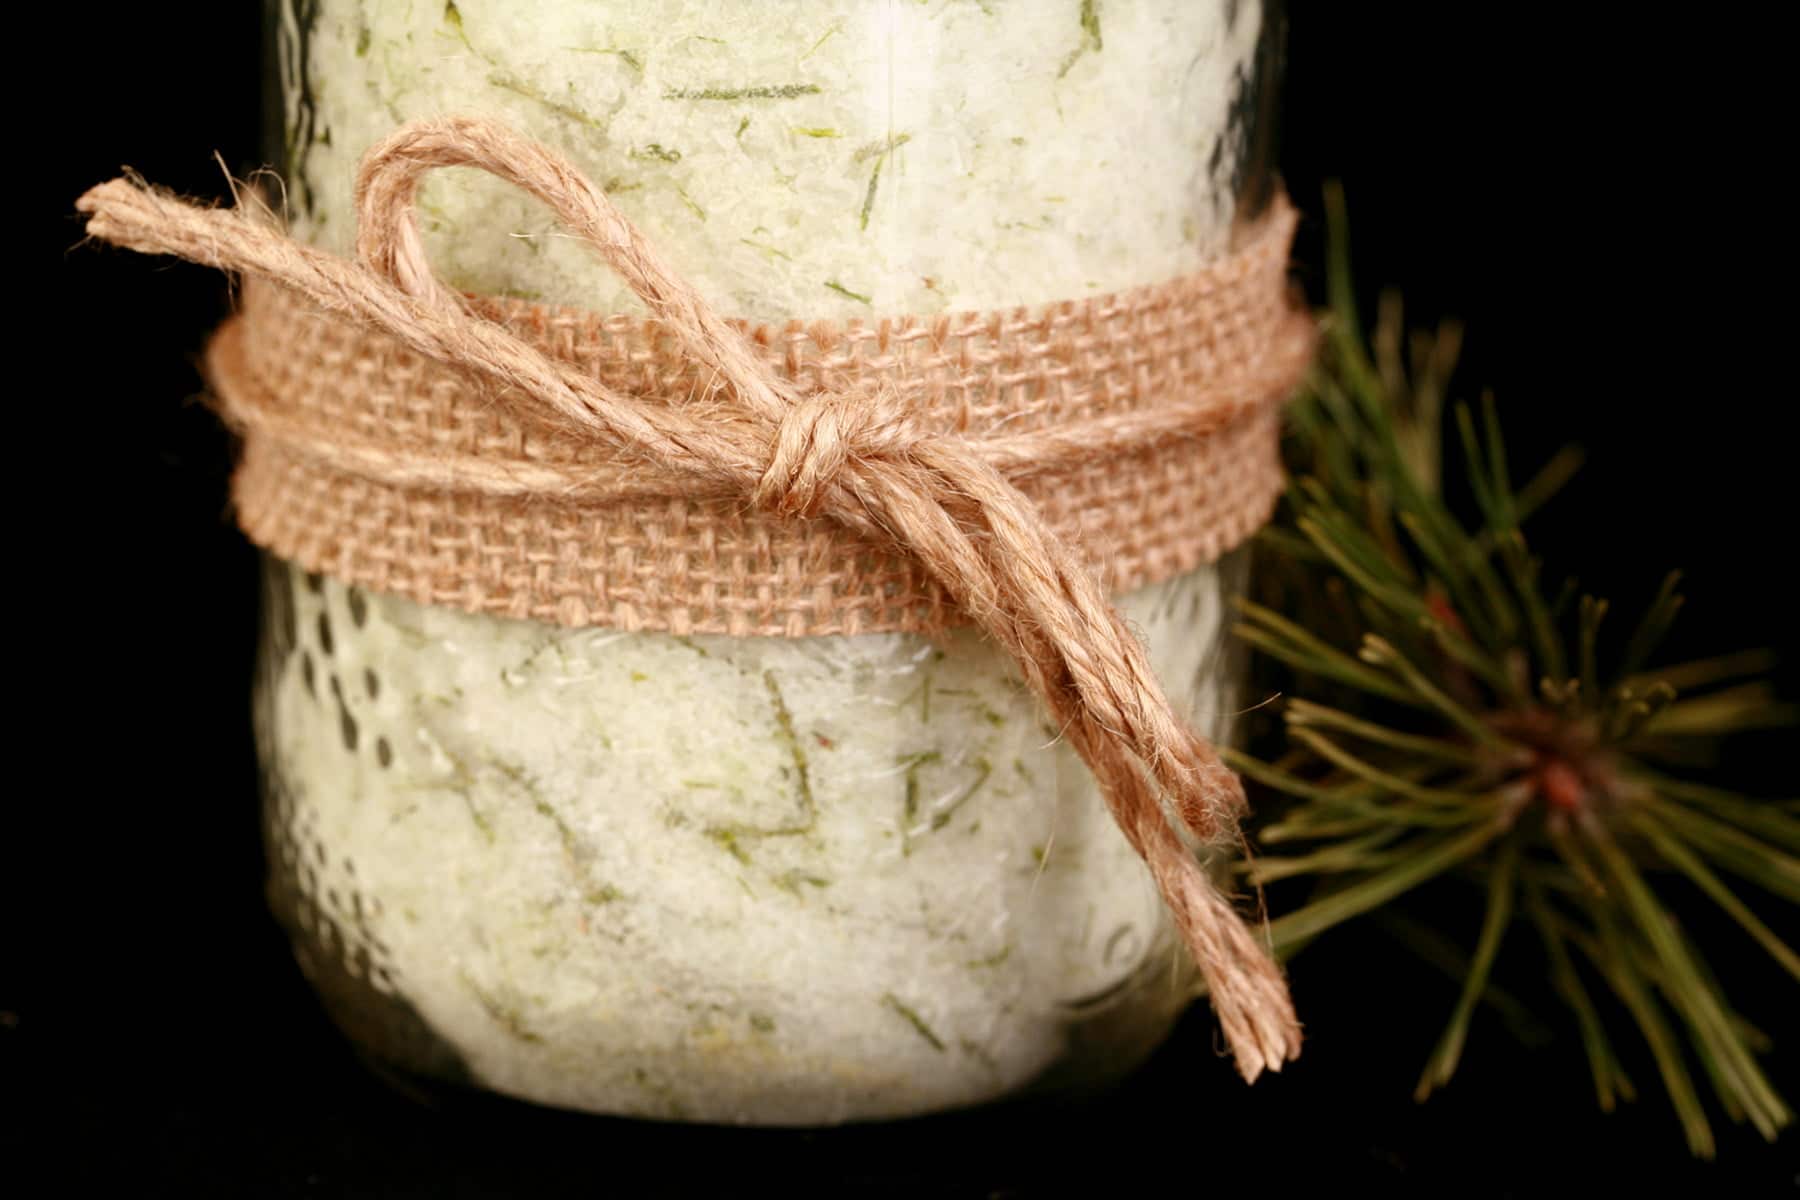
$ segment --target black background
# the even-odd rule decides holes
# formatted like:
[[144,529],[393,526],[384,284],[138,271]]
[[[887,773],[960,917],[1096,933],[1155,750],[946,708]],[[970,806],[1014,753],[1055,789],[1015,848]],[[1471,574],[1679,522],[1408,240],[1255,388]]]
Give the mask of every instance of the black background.
[[[1536,1195],[1630,1187],[1703,1187],[1720,1194],[1793,1194],[1799,1153],[1726,1125],[1718,1166],[1693,1163],[1644,1063],[1638,1105],[1601,1118],[1573,1045],[1526,1054],[1480,1017],[1457,1081],[1423,1108],[1408,1097],[1454,988],[1373,932],[1346,930],[1295,962],[1295,993],[1309,1024],[1309,1052],[1282,1076],[1245,1091],[1218,1059],[1204,1011],[1121,1093],[1072,1111],[1007,1108],[943,1120],[817,1135],[696,1131],[509,1110],[435,1114],[366,1077],[323,1020],[263,908],[246,694],[255,615],[253,557],[227,520],[228,443],[197,404],[193,356],[227,300],[221,280],[204,271],[81,246],[73,198],[126,163],[185,193],[218,194],[212,149],[239,172],[259,161],[259,5],[36,5],[10,43],[20,67],[43,75],[17,103],[11,188],[29,196],[19,255],[31,270],[14,317],[15,543],[14,757],[21,769],[8,791],[6,950],[0,972],[0,1083],[24,1113],[4,1126],[24,1151],[64,1173],[130,1180],[139,1195],[533,1195],[615,1190],[1020,1196],[1174,1184],[1279,1194],[1365,1185],[1403,1194]],[[1765,300],[1762,284],[1788,275],[1785,194],[1770,186],[1786,138],[1765,131],[1775,102],[1752,23],[1741,10],[1615,23],[1545,5],[1406,3],[1293,5],[1281,162],[1292,195],[1314,216],[1323,179],[1346,181],[1361,286],[1403,285],[1416,320],[1458,315],[1470,326],[1461,393],[1496,388],[1521,466],[1572,440],[1591,452],[1581,479],[1534,530],[1551,567],[1626,602],[1645,595],[1670,565],[1691,570],[1690,602],[1675,653],[1791,643],[1791,489],[1789,308]],[[1786,1039],[1795,1036],[1793,985],[1722,933],[1714,954],[1749,1016]],[[1781,735],[1743,744],[1735,768],[1763,792],[1794,792]],[[1309,221],[1297,251],[1302,278],[1319,294],[1322,231]],[[1771,1065],[1796,1100],[1792,1047]]]

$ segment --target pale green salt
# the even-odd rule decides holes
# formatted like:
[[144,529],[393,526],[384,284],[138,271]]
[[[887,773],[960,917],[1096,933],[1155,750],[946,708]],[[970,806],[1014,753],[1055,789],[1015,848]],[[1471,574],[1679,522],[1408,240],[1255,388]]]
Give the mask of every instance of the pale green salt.
[[[570,1107],[659,1115],[670,1101],[695,1120],[818,1123],[918,1112],[1003,1095],[1057,1066],[1092,997],[1108,997],[1152,1041],[1190,995],[1157,894],[1078,763],[996,649],[965,631],[939,647],[907,634],[787,640],[557,629],[356,594],[325,580],[318,591],[293,587],[299,645],[273,670],[263,695],[264,753],[327,852],[313,890],[354,889],[385,913],[368,926],[387,980],[491,1088]],[[1210,568],[1132,594],[1123,605],[1182,704],[1218,733],[1231,699],[1213,660],[1224,619],[1218,574]]]
[[[370,984],[404,998],[482,1084],[514,1096],[596,1111],[717,1121],[806,1124],[913,1114],[1003,1096],[1087,1057],[1103,1074],[1153,1046],[1189,998],[1192,983],[1153,887],[1076,759],[1046,726],[1003,654],[966,632],[939,646],[905,634],[785,640],[574,631],[365,597],[328,582],[294,589],[300,647],[271,666],[260,702],[264,754],[324,859],[303,888],[355,890],[373,913],[336,936],[372,957]],[[285,13],[291,198],[304,236],[342,251],[352,238],[351,175],[364,148],[405,119],[453,110],[499,116],[571,153],[705,297],[727,314],[767,319],[987,308],[1065,298],[1164,280],[1219,253],[1234,217],[1229,183],[1214,153],[1261,23],[1255,3],[902,0],[572,0],[320,1]],[[634,306],[625,289],[531,202],[489,178],[459,171],[432,179],[419,206],[434,262],[455,285],[607,310]],[[1223,732],[1232,690],[1217,661],[1228,577],[1208,566],[1123,599],[1170,691],[1213,733]]]
[[[352,173],[364,150],[403,120],[453,111],[498,116],[560,147],[610,192],[681,273],[725,313],[758,319],[987,308],[1050,301],[1156,282],[1197,267],[1224,247],[1234,202],[1212,152],[1228,132],[1236,72],[1251,60],[1261,23],[1257,4],[1156,0],[1091,5],[1075,0],[791,0],[776,7],[757,0],[566,0],[562,2],[317,0],[306,40],[306,88],[289,84],[293,199],[306,237],[337,250],[350,249]],[[430,181],[421,206],[433,262],[457,285],[493,293],[524,288],[548,301],[615,311],[635,304],[628,291],[531,201],[498,181],[465,171]]]

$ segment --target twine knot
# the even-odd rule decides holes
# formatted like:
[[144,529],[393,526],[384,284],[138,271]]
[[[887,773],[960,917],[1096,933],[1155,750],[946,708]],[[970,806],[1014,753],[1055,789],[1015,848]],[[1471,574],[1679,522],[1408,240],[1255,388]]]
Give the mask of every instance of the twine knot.
[[852,459],[901,458],[921,439],[917,427],[890,383],[883,381],[875,387],[849,391],[822,390],[802,395],[779,420],[769,463],[751,497],[757,503],[785,516],[812,517],[821,513],[827,493]]
[[[1015,663],[1055,726],[1087,763],[1121,831],[1144,860],[1199,968],[1240,1071],[1248,1079],[1297,1055],[1301,1036],[1286,986],[1265,941],[1247,926],[1178,833],[1178,823],[1212,844],[1232,837],[1243,789],[1213,748],[1175,715],[1142,646],[1111,605],[1097,577],[979,448],[957,436],[925,437],[892,386],[802,392],[778,377],[743,334],[716,314],[581,171],[559,153],[490,120],[445,118],[409,124],[369,151],[358,174],[358,261],[347,261],[293,241],[253,202],[219,210],[194,206],[128,178],[101,184],[80,199],[91,235],[133,248],[263,276],[299,294],[324,313],[368,327],[499,390],[606,457],[655,465],[698,487],[740,496],[780,513],[829,519],[874,534],[916,561]],[[477,313],[430,268],[416,219],[416,188],[427,173],[446,166],[482,169],[534,195],[614,269],[713,384],[692,404],[664,404],[614,389],[575,363],[552,357]],[[1295,384],[1311,344],[1310,321],[1295,313],[1281,343],[1249,387],[1260,404]],[[1242,277],[1245,262],[1221,262],[1221,281]],[[1255,253],[1286,250],[1264,239]]]

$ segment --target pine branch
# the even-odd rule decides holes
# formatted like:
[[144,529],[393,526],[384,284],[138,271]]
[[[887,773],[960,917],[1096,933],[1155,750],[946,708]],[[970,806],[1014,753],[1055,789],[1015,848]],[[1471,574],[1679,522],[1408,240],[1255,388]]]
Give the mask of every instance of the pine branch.
[[[1613,634],[1608,601],[1549,586],[1521,525],[1568,485],[1581,456],[1567,449],[1515,488],[1498,405],[1449,402],[1460,328],[1404,335],[1399,298],[1384,297],[1376,326],[1365,339],[1351,287],[1341,193],[1327,193],[1330,301],[1322,361],[1294,407],[1287,450],[1293,481],[1277,522],[1261,539],[1260,595],[1243,603],[1239,635],[1257,651],[1271,690],[1285,696],[1282,725],[1260,755],[1231,755],[1232,764],[1276,797],[1258,807],[1257,839],[1284,849],[1239,868],[1248,881],[1271,885],[1275,945],[1291,952],[1343,922],[1389,910],[1437,960],[1462,962],[1462,991],[1418,1084],[1421,1098],[1453,1078],[1476,1013],[1516,954],[1501,955],[1516,923],[1532,930],[1522,971],[1545,975],[1578,1035],[1602,1110],[1635,1096],[1617,1031],[1634,1027],[1695,1154],[1711,1155],[1714,1135],[1695,1079],[1705,1077],[1719,1110],[1773,1138],[1792,1116],[1756,1061],[1767,1041],[1732,1010],[1726,989],[1683,929],[1683,905],[1709,905],[1797,982],[1800,955],[1776,934],[1770,903],[1800,903],[1800,800],[1764,801],[1651,764],[1699,761],[1722,736],[1796,721],[1800,708],[1779,702],[1764,676],[1774,659],[1757,650],[1665,667],[1653,663],[1683,604],[1675,572],[1626,631]],[[1476,883],[1488,898],[1472,950],[1463,955],[1431,907],[1401,908],[1424,883],[1449,876]],[[1441,493],[1446,469],[1459,473],[1475,502],[1471,515],[1454,512]],[[1305,899],[1281,912],[1290,890]]]

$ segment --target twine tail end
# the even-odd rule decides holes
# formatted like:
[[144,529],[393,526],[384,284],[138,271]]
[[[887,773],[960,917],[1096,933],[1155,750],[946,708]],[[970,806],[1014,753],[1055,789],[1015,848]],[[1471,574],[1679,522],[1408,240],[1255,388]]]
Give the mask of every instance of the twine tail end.
[[1303,1033],[1284,976],[1266,939],[1253,929],[1170,826],[1160,821],[1145,840],[1146,859],[1206,984],[1208,995],[1239,1073],[1249,1083],[1266,1071],[1277,1071],[1300,1054]]
[[[86,219],[85,231],[87,238],[144,254],[175,256],[213,268],[235,271],[256,267],[302,265],[300,247],[289,243],[266,207],[248,190],[234,186],[235,206],[221,208],[193,203],[152,185],[132,172],[89,188],[77,200],[74,209]],[[271,259],[271,246],[281,252]]]
[[1192,914],[1196,924],[1207,926],[1202,939],[1212,951],[1224,950],[1223,959],[1199,960],[1212,1003],[1241,1077],[1252,1083],[1265,1071],[1279,1072],[1285,1063],[1299,1057],[1303,1035],[1284,976],[1265,940],[1258,937],[1227,899],[1207,881],[1205,904]]
[[86,233],[90,238],[135,250],[125,232],[128,227],[128,219],[121,219],[123,214],[128,214],[136,207],[143,189],[128,178],[121,177],[91,187],[78,198],[75,205],[76,211],[86,218]]

